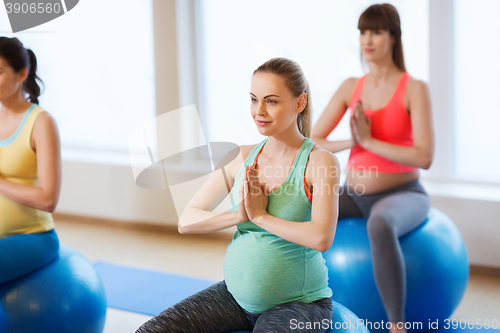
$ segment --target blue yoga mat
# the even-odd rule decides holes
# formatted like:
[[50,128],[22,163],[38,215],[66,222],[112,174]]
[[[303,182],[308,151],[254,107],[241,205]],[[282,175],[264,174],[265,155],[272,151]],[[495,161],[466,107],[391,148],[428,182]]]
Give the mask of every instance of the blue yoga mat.
[[[108,307],[154,316],[185,298],[190,296],[210,286],[218,281],[207,280],[155,271],[140,269],[102,262],[98,262],[93,265],[100,276],[104,285],[107,298]],[[429,333],[465,332],[472,333],[486,332],[487,333],[500,333],[500,330],[492,329],[471,329],[467,328],[463,329],[445,329],[440,322],[440,329],[431,331]],[[238,333],[243,333],[247,331],[238,331]]]
[[100,276],[104,286],[109,307],[154,316],[187,297],[210,286],[219,281],[212,281],[148,270],[134,268],[101,262],[92,264]]

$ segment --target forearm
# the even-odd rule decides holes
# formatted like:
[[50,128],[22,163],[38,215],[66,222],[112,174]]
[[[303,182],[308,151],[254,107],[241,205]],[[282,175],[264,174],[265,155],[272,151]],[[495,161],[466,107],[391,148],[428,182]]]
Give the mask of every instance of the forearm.
[[237,217],[237,212],[215,213],[196,208],[186,208],[179,220],[178,229],[181,234],[193,234],[208,233],[222,230],[240,223]]
[[332,244],[334,236],[334,231],[331,235],[328,230],[322,230],[315,225],[313,221],[301,222],[288,221],[268,214],[264,214],[255,219],[254,223],[271,233],[290,242],[322,252],[326,251]]
[[432,157],[418,146],[404,146],[392,144],[387,142],[372,138],[361,144],[364,148],[390,160],[407,165],[425,169],[429,168],[432,161]]
[[335,153],[346,149],[350,149],[352,146],[352,142],[349,138],[349,140],[345,140],[329,141],[326,139],[314,137],[312,137],[311,140],[316,143],[321,147],[326,150],[331,151],[329,152]]
[[33,186],[19,184],[11,182],[0,177],[0,194],[20,204],[28,206],[33,208],[51,212],[55,209],[56,201],[53,195],[52,195],[42,188]]

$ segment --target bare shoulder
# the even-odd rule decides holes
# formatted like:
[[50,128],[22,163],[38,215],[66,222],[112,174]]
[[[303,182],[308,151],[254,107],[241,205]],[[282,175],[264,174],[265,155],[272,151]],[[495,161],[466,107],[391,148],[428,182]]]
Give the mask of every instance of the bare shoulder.
[[359,78],[353,77],[351,77],[347,79],[342,83],[341,87],[343,94],[342,94],[344,101],[345,105],[349,107],[354,89]]
[[346,87],[350,87],[351,89],[352,90],[356,84],[359,79],[360,78],[354,77],[348,77],[343,83]]
[[407,94],[409,101],[410,104],[412,100],[423,98],[427,98],[429,94],[428,84],[421,80],[413,79],[415,78],[410,78],[408,82],[407,90]]
[[429,99],[429,89],[427,83],[421,80],[415,79],[410,76],[407,87],[407,92],[405,96],[405,105],[411,113],[412,106],[415,106],[417,104],[426,103]]
[[57,127],[57,125],[56,121],[53,116],[49,113],[45,111],[40,113],[35,120],[34,129],[38,127],[38,128],[45,129]]
[[309,156],[309,160],[305,171],[306,183],[311,184],[314,180],[322,177],[326,175],[340,175],[340,164],[337,157],[331,152],[320,147],[316,145],[311,152]]
[[231,174],[232,179],[235,179],[239,171],[248,157],[252,151],[258,144],[254,144],[252,145],[242,145],[235,149],[239,150],[237,157],[232,160],[228,165],[230,174]]
[[409,78],[407,90],[410,94],[419,93],[426,93],[428,89],[428,85],[424,81],[416,79],[412,77]]
[[248,157],[252,151],[258,144],[255,144],[251,145],[244,145],[240,146],[240,149],[243,159],[244,162]]
[[36,151],[36,145],[42,141],[47,143],[51,139],[58,136],[58,132],[56,120],[54,118],[50,113],[46,112],[41,112],[37,117],[34,124],[31,140],[31,144],[32,148]]
[[318,165],[322,165],[333,166],[338,165],[338,158],[331,152],[317,145],[315,145],[310,154],[309,161],[314,163]]

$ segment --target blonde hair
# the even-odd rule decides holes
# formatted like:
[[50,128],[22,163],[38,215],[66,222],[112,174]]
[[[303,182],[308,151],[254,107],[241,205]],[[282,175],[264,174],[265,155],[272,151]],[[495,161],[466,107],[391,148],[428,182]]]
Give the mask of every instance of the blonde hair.
[[285,83],[290,91],[295,97],[299,97],[302,93],[306,92],[306,105],[303,111],[297,115],[297,125],[300,132],[304,137],[310,137],[312,123],[311,119],[312,115],[311,94],[309,86],[304,74],[300,66],[296,62],[286,58],[273,58],[258,67],[253,73],[253,75],[259,72],[270,73],[282,76],[285,80]]

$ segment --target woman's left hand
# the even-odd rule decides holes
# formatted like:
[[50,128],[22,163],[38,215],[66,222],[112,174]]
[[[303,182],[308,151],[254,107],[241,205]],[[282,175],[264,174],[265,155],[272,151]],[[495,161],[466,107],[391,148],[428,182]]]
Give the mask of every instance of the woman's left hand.
[[267,214],[268,198],[266,191],[266,183],[261,184],[259,179],[256,173],[256,171],[253,167],[249,167],[249,168],[245,175],[244,197],[245,199],[244,201],[245,207],[249,220],[255,223],[256,220],[261,216]]
[[372,139],[371,132],[371,119],[365,115],[362,104],[360,100],[358,100],[355,107],[353,112],[353,116],[350,120],[351,133],[355,141],[362,146],[366,145],[367,142]]

